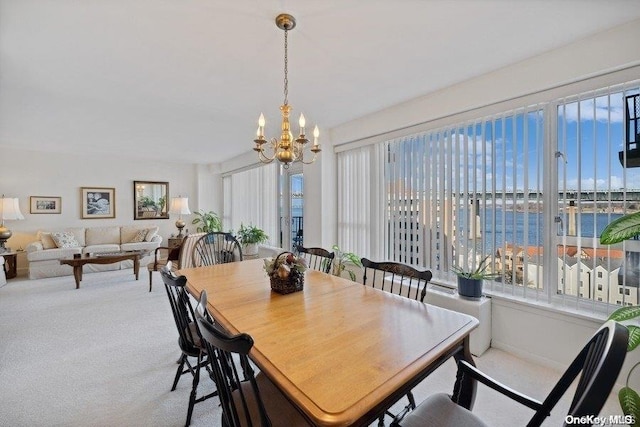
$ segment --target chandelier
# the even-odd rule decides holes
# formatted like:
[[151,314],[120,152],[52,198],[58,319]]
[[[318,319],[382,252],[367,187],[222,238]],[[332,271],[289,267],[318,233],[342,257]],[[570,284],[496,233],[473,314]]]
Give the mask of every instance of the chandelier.
[[[289,116],[292,108],[288,103],[288,31],[293,29],[296,24],[295,18],[288,14],[281,14],[277,16],[275,21],[278,28],[284,30],[284,101],[280,108],[282,116],[281,131],[280,140],[273,138],[268,142],[264,137],[265,121],[264,115],[261,113],[258,121],[257,138],[254,140],[255,144],[254,151],[258,152],[258,157],[261,162],[265,163],[269,163],[276,159],[284,164],[284,168],[288,168],[290,163],[295,162],[301,162],[305,164],[312,164],[316,159],[317,153],[321,151],[318,143],[319,131],[316,124],[313,133],[314,138],[313,145],[308,151],[314,154],[310,160],[304,160],[304,152],[309,142],[305,135],[305,130],[306,120],[302,113],[299,119],[300,132],[298,137],[294,140],[290,129]],[[265,146],[269,146],[272,153],[270,156],[265,153]]]

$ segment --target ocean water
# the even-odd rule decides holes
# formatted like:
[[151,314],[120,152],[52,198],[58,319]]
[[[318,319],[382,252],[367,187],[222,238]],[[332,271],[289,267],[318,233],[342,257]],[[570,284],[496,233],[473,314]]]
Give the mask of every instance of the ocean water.
[[[493,209],[488,209],[481,214],[482,234],[482,239],[485,243],[485,248],[495,242],[496,247],[501,247],[505,241],[512,244],[534,246],[543,246],[543,213],[530,212],[527,214],[510,210],[495,209],[495,220]],[[593,213],[576,214],[576,235],[586,238],[599,237],[606,225],[622,215],[621,214]],[[569,219],[568,215],[563,215],[561,223],[551,224],[558,237],[568,233]]]

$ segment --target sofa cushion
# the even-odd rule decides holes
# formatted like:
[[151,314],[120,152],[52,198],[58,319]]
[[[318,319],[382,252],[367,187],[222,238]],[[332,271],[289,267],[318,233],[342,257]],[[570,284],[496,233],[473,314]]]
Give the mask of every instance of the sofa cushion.
[[64,231],[72,233],[75,237],[80,246],[84,246],[86,245],[85,236],[85,227],[73,227],[69,228],[65,228]]
[[148,227],[132,226],[121,226],[120,229],[120,243],[126,243],[131,241],[141,229],[147,231]]
[[32,262],[50,260],[58,260],[64,258],[70,257],[74,254],[78,254],[82,252],[82,248],[78,247],[73,248],[59,248],[39,251],[29,252],[27,254],[27,261]]
[[50,234],[52,239],[58,248],[67,248],[78,247],[80,246],[73,233],[69,232],[54,232]]
[[100,244],[96,245],[89,245],[84,247],[82,252],[86,254],[92,253],[119,252],[121,251],[120,245],[116,244]]
[[145,238],[147,234],[147,229],[139,229],[136,233],[131,239],[127,241],[123,240],[123,243],[137,243],[144,242]]
[[111,244],[120,245],[120,227],[116,226],[111,227],[91,227],[86,229],[86,246],[101,245],[106,245]]
[[39,231],[38,234],[38,238],[40,241],[43,247],[43,249],[52,249],[57,248],[57,246],[53,239],[51,235],[51,232],[45,232]]
[[159,230],[159,227],[155,226],[157,227],[152,227],[147,230],[147,234],[145,238],[146,243],[147,242],[151,242],[152,240],[157,234]]
[[127,251],[142,250],[152,252],[160,245],[156,242],[135,242],[133,243],[124,243],[120,245],[121,251]]

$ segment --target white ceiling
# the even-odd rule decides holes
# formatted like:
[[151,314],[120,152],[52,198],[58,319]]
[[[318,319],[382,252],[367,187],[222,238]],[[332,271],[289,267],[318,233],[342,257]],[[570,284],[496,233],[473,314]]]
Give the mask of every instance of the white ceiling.
[[51,151],[96,153],[121,152],[132,158],[171,159],[183,162],[216,163],[251,150],[260,111],[267,117],[267,136],[277,136],[280,104],[283,100],[283,32],[275,26],[274,17],[283,11],[295,16],[298,26],[289,34],[289,101],[295,118],[303,110],[309,124],[318,124],[323,131],[367,114],[511,64],[640,17],[640,0],[623,0],[225,0],[0,0],[0,146]]

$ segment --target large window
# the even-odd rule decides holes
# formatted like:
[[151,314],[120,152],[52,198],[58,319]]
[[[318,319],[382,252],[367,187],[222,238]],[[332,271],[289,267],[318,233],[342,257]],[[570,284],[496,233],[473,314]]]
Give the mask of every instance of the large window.
[[[387,152],[384,171],[387,205],[385,258],[419,266],[427,266],[443,281],[452,280],[451,269],[452,264],[473,268],[484,258],[489,256],[493,270],[502,272],[502,279],[491,286],[502,289],[515,283],[533,285],[527,276],[527,248],[539,248],[542,243],[542,167],[543,115],[541,106],[536,105],[529,108],[383,143]],[[536,256],[539,250],[530,254]]]
[[622,213],[640,209],[640,169],[622,168],[618,155],[625,150],[624,102],[627,96],[639,93],[636,82],[568,98],[554,99],[494,115],[443,127],[338,153],[338,181],[339,193],[338,234],[341,247],[367,257],[397,261],[431,269],[437,282],[453,285],[452,264],[471,268],[487,257],[499,279],[485,284],[485,290],[574,308],[610,311],[610,305],[637,303],[639,283],[629,271],[639,257],[640,248],[629,242],[613,247],[601,247],[597,239],[604,226]]
[[636,211],[640,208],[640,169],[621,166],[632,153],[626,153],[627,141],[636,137],[632,129],[625,130],[625,121],[629,122],[629,113],[634,113],[635,106],[631,105],[631,110],[626,109],[626,99],[632,99],[638,92],[638,85],[634,84],[615,87],[564,99],[557,102],[556,150],[558,173],[557,177],[559,202],[555,245],[561,264],[571,266],[558,274],[565,280],[556,289],[557,294],[564,296],[562,304],[578,307],[586,302],[604,301],[614,305],[638,304],[638,244],[631,242],[611,247],[600,245],[598,237],[607,224],[624,213]]

